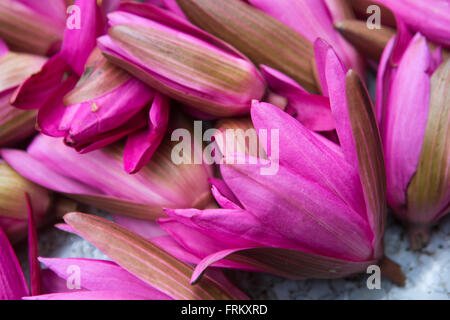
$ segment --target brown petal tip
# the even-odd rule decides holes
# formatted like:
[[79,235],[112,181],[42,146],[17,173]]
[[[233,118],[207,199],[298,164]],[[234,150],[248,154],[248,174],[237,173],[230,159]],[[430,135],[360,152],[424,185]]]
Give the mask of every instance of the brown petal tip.
[[430,241],[430,227],[421,225],[420,226],[416,225],[411,225],[407,227],[407,228],[410,244],[411,249],[415,251],[425,248],[429,243]]
[[365,55],[378,62],[386,45],[395,33],[394,29],[384,26],[379,29],[369,29],[364,21],[356,20],[343,20],[334,24],[335,29],[339,31],[344,38]]
[[389,280],[394,284],[401,287],[404,287],[406,283],[406,277],[403,272],[401,266],[397,263],[393,261],[389,258],[385,256],[384,256],[380,262],[381,274]]

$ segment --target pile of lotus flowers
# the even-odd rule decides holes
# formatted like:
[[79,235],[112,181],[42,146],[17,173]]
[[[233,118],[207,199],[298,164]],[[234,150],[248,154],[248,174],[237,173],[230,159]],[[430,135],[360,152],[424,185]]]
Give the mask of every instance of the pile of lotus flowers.
[[[0,13],[0,299],[248,299],[236,283],[229,282],[222,269],[234,269],[268,273],[295,280],[342,278],[366,272],[368,266],[379,265],[382,275],[401,287],[406,283],[400,266],[384,254],[384,236],[387,214],[392,214],[408,231],[411,248],[419,251],[429,243],[431,230],[450,210],[450,30],[450,4],[439,0],[350,0],[149,0],[145,1],[95,0],[1,0]],[[111,259],[40,257],[37,247],[42,228],[52,226],[82,236]],[[28,237],[30,276],[27,282],[13,247]],[[368,95],[367,72],[376,73],[375,95]],[[369,27],[371,8],[378,8],[378,25]],[[90,213],[107,211],[109,220]]]

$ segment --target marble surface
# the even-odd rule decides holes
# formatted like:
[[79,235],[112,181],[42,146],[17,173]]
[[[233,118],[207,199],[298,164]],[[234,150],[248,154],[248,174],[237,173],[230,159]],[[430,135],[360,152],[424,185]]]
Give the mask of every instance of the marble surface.
[[[229,276],[246,294],[255,299],[335,299],[450,299],[450,217],[446,217],[433,231],[432,239],[428,247],[418,253],[410,250],[405,231],[390,218],[385,237],[386,253],[391,259],[401,264],[407,277],[407,282],[404,288],[397,287],[386,280],[382,280],[381,289],[369,290],[366,285],[368,274],[345,279],[329,280],[315,280],[293,281],[265,274],[234,271],[227,271]],[[64,232],[51,227],[40,232],[40,255],[46,257],[81,257],[101,259],[109,259],[88,242],[75,235]],[[26,260],[26,249],[21,247],[19,257],[22,262]],[[24,269],[27,269],[24,262]]]

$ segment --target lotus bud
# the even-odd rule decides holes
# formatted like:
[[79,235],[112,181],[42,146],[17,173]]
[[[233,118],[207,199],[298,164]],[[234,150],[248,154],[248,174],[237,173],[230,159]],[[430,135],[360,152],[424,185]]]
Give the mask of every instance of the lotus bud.
[[432,225],[450,211],[450,179],[448,169],[450,162],[450,138],[449,121],[450,98],[448,91],[450,80],[450,60],[442,60],[441,55],[430,52],[426,39],[420,34],[416,34],[402,54],[397,68],[393,68],[389,62],[394,49],[392,45],[387,46],[383,55],[378,75],[378,81],[383,84],[377,88],[379,97],[385,97],[377,107],[380,111],[387,172],[387,199],[396,216],[403,222],[409,231],[411,248],[419,250],[429,242],[429,232]]
[[[3,149],[1,153],[4,159],[21,174],[28,179],[44,187],[64,194],[68,197],[104,210],[130,216],[136,218],[149,220],[164,216],[162,208],[194,207],[203,208],[212,201],[208,179],[212,174],[211,166],[194,162],[195,152],[201,152],[202,148],[193,146],[189,143],[187,148],[178,148],[182,142],[176,142],[182,139],[187,143],[191,132],[185,127],[175,123],[174,119],[173,126],[180,129],[173,134],[173,142],[169,132],[149,162],[138,172],[132,175],[126,173],[123,169],[122,158],[125,146],[121,142],[81,155],[71,148],[66,146],[58,139],[42,135],[37,136],[28,148],[27,152],[11,149]],[[192,143],[197,143],[194,138]]]
[[251,59],[257,65],[264,64],[279,70],[291,77],[311,93],[319,91],[314,79],[313,66],[314,53],[312,43],[296,31],[261,11],[240,0],[219,1],[199,0],[176,0],[179,6],[183,12],[192,23],[212,34],[231,44]]
[[65,96],[63,101],[66,107],[60,121],[57,135],[64,136],[65,143],[83,153],[103,147],[127,136],[127,146],[124,155],[125,168],[127,172],[136,172],[149,160],[161,141],[167,127],[169,108],[169,100],[121,69],[113,65],[104,58],[99,49],[95,49],[90,56],[86,65],[85,72],[74,89]]
[[0,3],[0,36],[9,46],[13,51],[20,51],[43,55],[52,55],[58,51],[62,41],[66,20],[66,5],[64,0],[23,1],[19,0],[2,0]]
[[198,29],[187,22],[157,7],[148,4],[126,3],[121,6],[119,10],[108,15],[110,27],[108,35],[98,38],[98,45],[108,59],[155,89],[170,97],[180,101],[202,112],[218,116],[228,116],[249,113],[251,99],[260,98],[265,94],[265,82],[254,65],[244,56],[228,45]]
[[26,194],[29,196],[34,218],[38,226],[43,225],[49,218],[49,213],[56,213],[61,214],[65,210],[72,210],[76,208],[73,203],[67,200],[53,198],[49,191],[24,178],[15,171],[4,161],[0,159],[0,227],[2,227],[12,242],[17,242],[25,237],[28,223]]
[[339,22],[335,23],[335,27],[345,38],[348,41],[367,57],[375,61],[379,61],[384,49],[389,41],[395,35],[395,30],[387,26],[383,26],[379,29],[371,29],[367,28],[366,22],[355,20],[344,20]]
[[0,132],[0,146],[5,146],[21,140],[28,137],[34,132],[36,113],[34,110],[30,111],[19,110],[10,105],[9,100],[12,93],[18,85],[30,75],[38,71],[43,64],[45,63],[46,59],[40,56],[22,53],[18,53],[9,51],[5,44],[0,40]]
[[375,8],[370,6],[376,5],[380,9],[379,16],[381,24],[392,28],[396,28],[396,19],[392,11],[378,1],[376,0],[349,0],[350,3],[357,17],[365,21],[367,21],[370,16],[377,12]]

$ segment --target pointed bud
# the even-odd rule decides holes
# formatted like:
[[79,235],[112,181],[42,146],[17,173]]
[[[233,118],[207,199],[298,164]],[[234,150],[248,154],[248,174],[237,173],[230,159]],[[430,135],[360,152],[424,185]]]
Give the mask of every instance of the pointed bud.
[[9,96],[5,97],[4,95],[0,95],[0,147],[7,146],[13,144],[14,142],[22,140],[32,135],[35,131],[35,125],[37,110],[23,110],[17,109],[9,105],[5,100],[9,98]]
[[371,10],[368,12],[369,7],[375,5],[380,8],[380,14],[381,24],[387,26],[392,27],[392,28],[396,27],[396,20],[394,15],[390,9],[383,5],[379,1],[369,0],[349,0],[356,14],[359,18],[363,20],[367,20],[375,12]]
[[25,179],[16,172],[4,161],[0,159],[0,225],[5,231],[14,243],[25,236],[27,225],[27,214],[28,210],[25,196],[26,192],[30,197],[36,222],[41,225],[49,208],[51,201],[49,192],[43,188]]
[[[2,0],[0,3],[0,37],[9,45],[12,50],[27,52],[43,55],[51,55],[57,52],[61,43],[65,26],[65,7],[62,1],[57,0],[47,4],[51,9],[44,10],[38,6],[26,4],[21,1],[11,0]],[[46,5],[41,4],[43,8]],[[42,2],[50,2],[48,1],[39,1]]]
[[14,108],[9,102],[11,94],[18,85],[30,75],[38,71],[45,62],[46,58],[35,55],[19,53],[9,51],[4,43],[0,41],[0,53],[0,142],[0,146],[5,146],[28,137],[34,132],[35,125],[36,111],[26,111]]
[[64,133],[66,143],[80,151],[97,149],[118,140],[124,136],[147,125],[148,119],[148,112],[154,95],[154,91],[128,73],[108,62],[97,47],[91,54],[86,64],[84,73],[74,89],[67,94],[63,100],[66,107],[58,129]]
[[318,91],[313,74],[313,67],[311,62],[314,58],[313,46],[305,37],[289,27],[261,11],[240,0],[217,1],[201,0],[176,0],[179,6],[191,22],[234,46],[246,55],[257,65],[264,64],[274,68],[290,76],[307,90],[312,93]]
[[450,95],[448,91],[450,83],[450,60],[446,60],[433,74],[431,78],[431,93],[428,120],[417,170],[411,181],[407,190],[408,212],[406,217],[410,232],[411,246],[415,249],[419,249],[429,242],[429,229],[435,222],[446,214],[450,212],[450,174],[448,168],[450,164]]
[[254,65],[233,48],[212,36],[207,34],[175,16],[169,15],[163,10],[150,5],[134,3],[128,3],[121,8],[137,14],[133,14],[123,11],[117,11],[108,15],[110,25],[109,34],[98,39],[99,46],[108,59],[126,70],[150,86],[170,97],[180,101],[202,112],[214,115],[225,116],[249,113],[251,99],[260,98],[265,94],[265,82]]
[[395,30],[386,26],[382,26],[381,29],[369,29],[365,22],[357,20],[345,20],[335,23],[335,27],[345,38],[348,41],[366,56],[375,61],[379,61],[384,50],[389,40],[395,35]]

